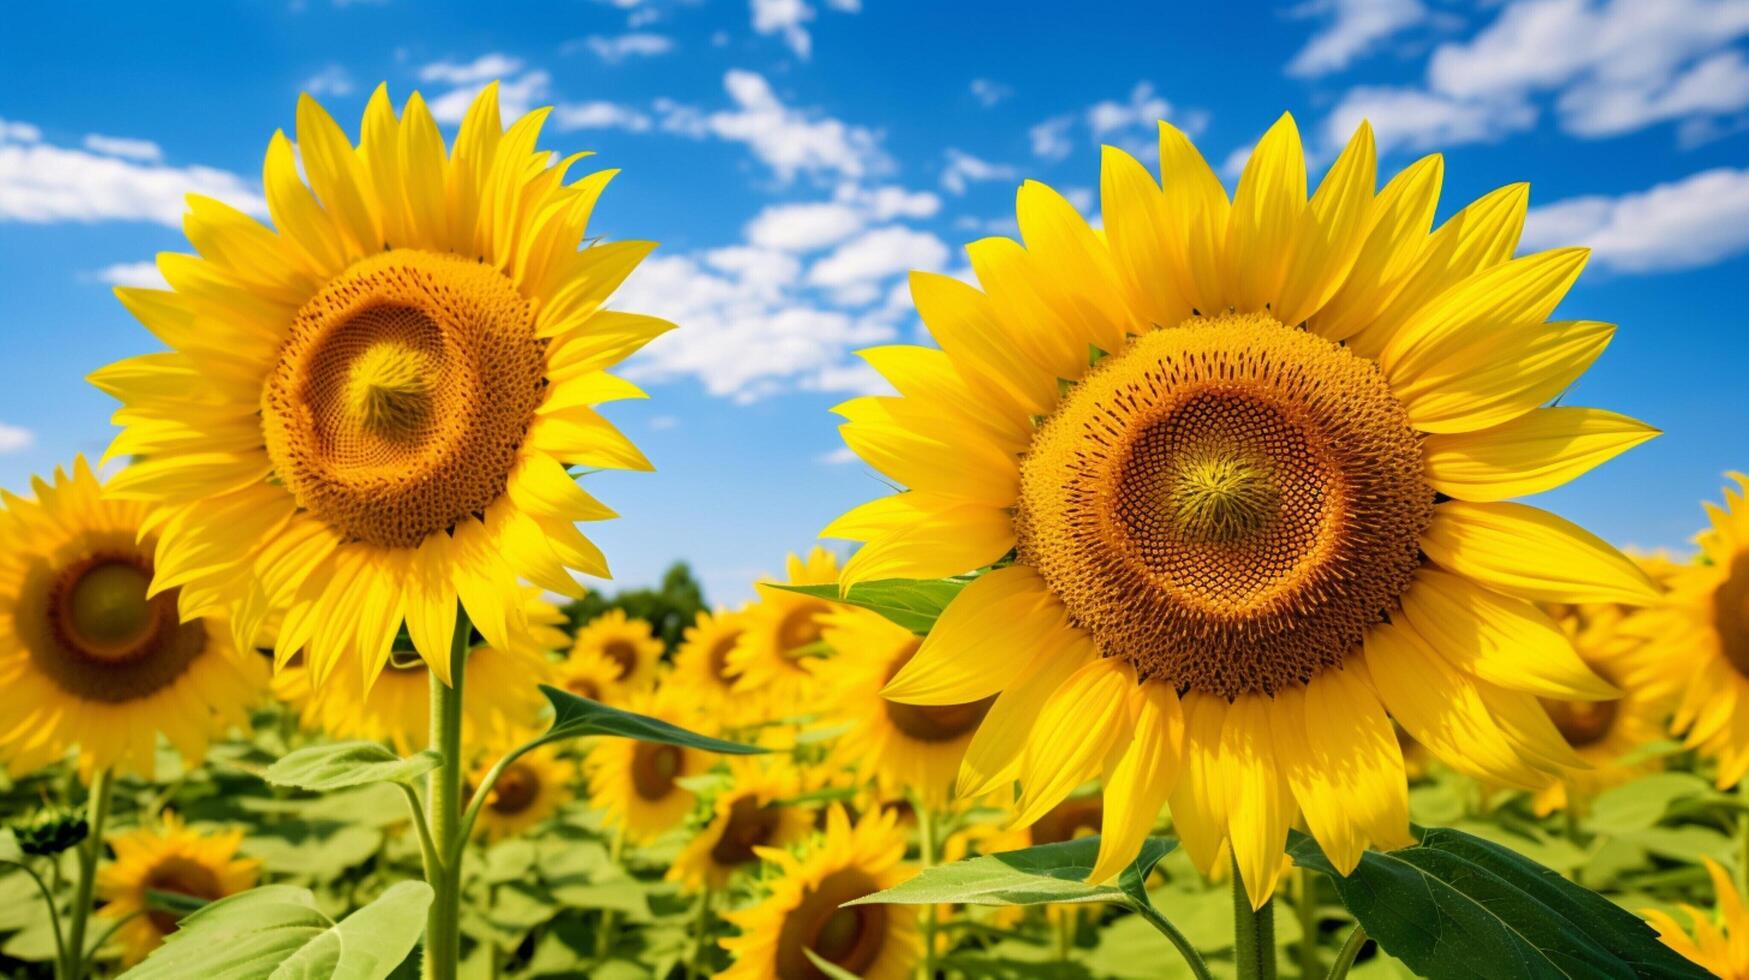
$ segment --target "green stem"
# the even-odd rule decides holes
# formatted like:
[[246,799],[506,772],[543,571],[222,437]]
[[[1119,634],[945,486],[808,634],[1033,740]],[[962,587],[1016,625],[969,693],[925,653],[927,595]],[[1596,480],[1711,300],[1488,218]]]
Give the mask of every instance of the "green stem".
[[1295,909],[1301,932],[1299,947],[1301,974],[1303,980],[1316,980],[1322,973],[1318,949],[1319,936],[1316,897],[1316,878],[1304,868],[1295,868],[1293,872],[1295,883]]
[[1749,778],[1739,784],[1739,793],[1747,807],[1740,813],[1738,825],[1738,839],[1739,849],[1737,873],[1737,886],[1740,894],[1749,893]]
[[1149,904],[1139,904],[1135,906],[1137,913],[1171,942],[1186,962],[1196,980],[1212,980],[1212,975],[1205,961],[1185,936],[1168,920]]
[[88,794],[88,836],[80,845],[78,852],[79,879],[76,883],[74,900],[69,912],[67,942],[63,948],[64,960],[61,970],[62,980],[82,980],[85,973],[85,936],[87,923],[92,907],[96,868],[104,846],[103,835],[112,797],[113,779],[109,770],[105,769],[95,772]]
[[1235,955],[1238,977],[1242,980],[1275,980],[1277,974],[1274,937],[1273,910],[1273,898],[1265,900],[1258,909],[1253,908],[1237,864],[1232,867],[1232,888],[1235,925]]
[[694,944],[687,970],[688,980],[695,977],[704,978],[709,976],[704,964],[710,931],[710,916],[713,893],[708,884],[701,893],[694,928]]
[[1342,980],[1346,978],[1355,960],[1368,938],[1364,928],[1357,924],[1339,952],[1328,975],[1328,980]]
[[[936,840],[935,815],[932,809],[920,799],[914,799],[913,806],[919,822],[919,839],[921,862],[925,869],[934,867],[937,861],[938,845]],[[923,957],[920,966],[920,976],[925,980],[932,980],[935,976],[936,948],[936,936],[938,925],[938,906],[932,903],[925,906],[923,920]]]
[[[613,948],[617,923],[617,918],[614,909],[604,909],[602,915],[600,928],[597,934],[595,956],[598,961],[605,961]],[[616,828],[610,847],[610,857],[615,866],[620,866],[625,844],[626,830],[623,824]]]
[[[0,859],[0,865],[16,867],[25,872],[35,884],[47,907],[56,948],[55,973],[57,980],[61,980],[67,955],[54,894],[33,868],[23,861],[16,861]],[[50,858],[51,867],[55,862],[55,858]]]
[[424,953],[424,977],[428,980],[455,980],[460,954],[459,914],[463,839],[457,836],[460,829],[462,768],[461,736],[465,667],[472,627],[464,609],[458,608],[449,661],[451,684],[445,684],[434,671],[430,671],[430,745],[442,755],[442,763],[428,776],[426,805],[428,831],[437,867],[427,869],[427,880],[435,892],[428,914]]

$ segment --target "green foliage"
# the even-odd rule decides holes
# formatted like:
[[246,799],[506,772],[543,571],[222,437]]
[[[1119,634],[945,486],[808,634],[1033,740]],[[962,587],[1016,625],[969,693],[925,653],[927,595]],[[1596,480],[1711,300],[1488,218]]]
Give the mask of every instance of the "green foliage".
[[[74,808],[58,806],[42,806],[27,816],[13,821],[10,829],[16,841],[17,848],[23,855],[36,856],[54,855],[73,847],[86,838],[89,828],[85,812]],[[0,851],[0,859],[4,859],[4,853]]]
[[293,751],[266,768],[265,777],[268,782],[278,785],[315,791],[333,790],[380,782],[398,782],[408,784],[442,764],[442,755],[428,749],[408,758],[399,757],[380,743],[353,741],[312,745]]
[[[1089,885],[1086,880],[1092,871],[1100,842],[1098,836],[971,858],[925,870],[897,886],[845,904],[850,905],[875,904],[957,904],[993,906],[1107,902],[1127,905],[1138,898],[1132,890],[1119,885]],[[1124,877],[1143,878],[1176,844],[1176,840],[1152,836]]]
[[831,602],[838,602],[871,610],[899,625],[920,634],[928,632],[947,605],[971,581],[970,577],[925,581],[903,580],[883,580],[856,584],[846,593],[841,594],[837,583],[809,585],[780,585],[779,588]]
[[610,598],[594,591],[563,606],[572,633],[591,620],[612,609],[623,610],[628,617],[649,622],[654,633],[670,651],[680,644],[684,630],[694,622],[699,612],[708,609],[702,587],[686,562],[676,562],[666,570],[658,587],[621,590]]
[[621,736],[642,741],[689,747],[724,754],[758,754],[768,751],[758,747],[700,735],[659,719],[608,706],[544,684],[539,688],[554,708],[554,718],[546,733],[526,746],[526,748],[593,735]]

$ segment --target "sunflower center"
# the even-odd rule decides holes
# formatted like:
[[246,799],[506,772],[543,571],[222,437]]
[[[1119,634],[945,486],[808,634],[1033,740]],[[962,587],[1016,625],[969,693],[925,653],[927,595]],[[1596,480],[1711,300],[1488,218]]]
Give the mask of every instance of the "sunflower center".
[[737,680],[740,675],[729,666],[729,655],[734,649],[740,637],[740,632],[738,631],[719,638],[710,649],[708,657],[709,667],[712,677],[719,682],[727,685]]
[[402,249],[364,259],[330,282],[300,309],[262,396],[263,431],[274,472],[306,510],[350,538],[384,547],[410,547],[479,513],[502,495],[544,388],[544,342],[534,334],[532,306],[497,269],[461,258]]
[[635,745],[631,769],[634,789],[644,800],[657,801],[665,799],[674,789],[676,779],[681,769],[682,757],[680,750],[675,746],[641,742]]
[[512,765],[505,770],[494,785],[492,795],[488,805],[493,812],[503,815],[512,815],[523,812],[539,797],[542,787],[540,777],[532,768],[522,765]]
[[840,908],[843,903],[877,891],[876,884],[863,870],[846,869],[830,874],[804,893],[797,907],[786,917],[779,934],[777,956],[777,976],[822,980],[827,976],[810,961],[804,951],[811,949],[817,956],[850,973],[863,976],[881,956],[888,927],[888,913],[885,905],[868,905]]
[[797,604],[788,610],[780,620],[777,630],[777,643],[779,651],[786,657],[795,657],[804,649],[820,642],[823,636],[823,629],[817,618],[830,611],[830,607],[822,602],[808,600]]
[[749,863],[756,858],[754,848],[767,845],[776,833],[782,819],[780,808],[770,804],[762,805],[753,795],[738,797],[732,804],[721,836],[710,852],[712,861],[720,866],[731,867]]
[[86,700],[119,703],[147,697],[175,681],[206,648],[207,634],[202,621],[181,623],[177,609],[178,590],[170,589],[148,598],[153,569],[144,551],[102,548],[58,569],[44,562],[27,571],[14,612],[26,649],[36,665],[66,692]]
[[1065,842],[1100,832],[1103,819],[1103,801],[1100,795],[1068,799],[1054,807],[1035,822],[1031,829],[1032,843],[1036,845]]
[[1716,588],[1713,599],[1714,623],[1724,656],[1740,675],[1749,677],[1749,551],[1735,556],[1727,579]]
[[[898,731],[914,740],[931,743],[950,742],[969,734],[977,728],[994,703],[995,696],[973,702],[945,705],[912,705],[881,699],[882,705],[890,722]],[[915,655],[921,644],[921,639],[913,639],[892,663],[883,682],[890,681]]]
[[589,700],[600,701],[601,691],[598,685],[592,679],[577,677],[566,681],[565,688],[571,693]]
[[616,664],[618,671],[616,679],[622,680],[629,676],[636,670],[638,663],[638,655],[635,646],[629,641],[622,639],[611,639],[603,646],[603,653]]
[[[146,891],[154,891],[211,901],[223,897],[223,888],[215,872],[207,866],[190,859],[172,855],[160,861],[147,876],[143,886]],[[155,930],[162,935],[168,935],[179,927],[179,914],[159,909],[149,909],[147,915]]]
[[1579,702],[1540,699],[1552,722],[1567,742],[1575,748],[1582,748],[1600,743],[1608,737],[1618,713],[1618,700]]
[[1270,694],[1339,664],[1406,589],[1419,562],[1418,538],[1432,517],[1433,494],[1423,481],[1419,439],[1376,366],[1342,347],[1259,314],[1191,319],[1179,327],[1147,333],[1098,363],[1044,423],[1023,463],[1017,524],[1020,558],[1036,567],[1078,625],[1092,633],[1105,655],[1126,657],[1143,677],[1230,698],[1253,692]]

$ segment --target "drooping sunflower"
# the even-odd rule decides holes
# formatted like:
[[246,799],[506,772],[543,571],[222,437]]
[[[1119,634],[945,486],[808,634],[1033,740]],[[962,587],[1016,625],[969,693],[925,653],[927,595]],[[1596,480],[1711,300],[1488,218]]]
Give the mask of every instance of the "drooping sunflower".
[[732,782],[714,801],[711,817],[674,860],[665,877],[692,892],[724,889],[737,872],[758,864],[757,847],[787,848],[805,839],[815,828],[814,812],[805,806],[786,802],[800,795],[800,778],[793,765],[781,756],[731,757],[729,764]]
[[[829,602],[779,588],[777,583],[762,581],[755,584],[760,600],[749,607],[741,636],[728,655],[728,668],[737,675],[736,692],[761,692],[786,715],[804,714],[811,710],[812,674],[802,661],[823,654],[822,617],[835,609]],[[840,573],[836,556],[822,547],[812,549],[805,560],[793,553],[786,556],[786,576],[783,585],[820,584],[835,581]]]
[[1682,689],[1672,728],[1688,745],[1717,762],[1716,784],[1722,789],[1737,785],[1749,771],[1749,498],[1749,475],[1732,473],[1737,488],[1725,488],[1723,507],[1707,504],[1711,525],[1695,539],[1701,551],[1697,562],[1670,568],[1666,573],[1668,589],[1665,603],[1638,611],[1624,627],[1641,638],[1666,672],[1680,679]]
[[[680,825],[697,801],[697,794],[680,784],[680,780],[707,772],[715,762],[711,755],[688,747],[609,737],[600,739],[590,748],[585,763],[591,805],[605,811],[606,824],[622,830],[628,841],[643,844]],[[665,693],[632,693],[625,704],[626,709],[698,731],[710,732],[705,721]]]
[[0,761],[16,774],[58,762],[77,749],[80,775],[88,781],[96,770],[113,768],[151,778],[159,733],[196,766],[211,737],[233,726],[247,726],[249,708],[265,694],[266,664],[251,652],[237,653],[223,624],[203,618],[180,620],[175,587],[150,594],[157,532],[144,505],[104,499],[100,483],[83,457],[75,457],[70,474],[58,467],[51,480],[33,479],[33,498],[0,492],[0,691]]
[[[477,834],[490,841],[519,835],[549,819],[572,797],[571,784],[575,771],[574,767],[558,759],[556,747],[546,746],[523,754],[500,774],[477,818],[474,829]],[[474,771],[469,787],[480,785],[489,763]],[[495,761],[503,752],[487,753],[489,759]]]
[[777,866],[779,875],[771,881],[769,895],[751,908],[724,914],[742,933],[720,942],[734,957],[734,963],[720,975],[725,980],[788,980],[823,976],[806,955],[807,950],[853,975],[870,980],[897,980],[912,973],[923,949],[917,914],[913,907],[875,904],[841,908],[842,903],[897,885],[913,873],[903,862],[906,844],[893,815],[873,811],[853,825],[841,806],[829,810],[825,834],[799,855],[763,847],[759,855]]
[[837,653],[831,660],[815,660],[827,696],[821,710],[829,722],[848,723],[849,727],[834,743],[834,760],[872,780],[888,795],[916,794],[923,804],[937,810],[946,804],[968,744],[992,705],[993,696],[965,704],[919,705],[884,699],[879,693],[916,653],[923,638],[877,614],[863,609],[846,609],[823,616],[823,640]]
[[537,110],[503,129],[494,82],[473,102],[449,150],[417,92],[398,115],[381,87],[365,109],[358,147],[311,97],[298,104],[296,143],[276,132],[267,150],[264,183],[272,229],[209,198],[192,197],[185,225],[197,256],[164,254],[158,260],[170,290],[118,288],[121,301],[171,349],[101,368],[90,380],[123,403],[110,456],[143,456],[112,482],[113,494],[162,506],[156,586],[180,588],[184,615],[224,611],[242,647],[274,616],[283,615],[275,650],[280,663],[302,649],[317,682],[325,682],[346,649],[356,649],[366,687],[382,672],[403,622],[416,650],[446,682],[457,600],[490,646],[508,650],[529,627],[517,597],[521,580],[566,595],[581,594],[573,572],[606,575],[606,559],[574,524],[614,515],[575,483],[566,466],[649,470],[647,459],[591,406],[641,393],[605,371],[671,324],[600,307],[653,245],[639,241],[579,247],[593,207],[612,170],[565,182],[578,154],[560,160],[535,146],[548,110]]
[[99,916],[128,919],[116,928],[115,939],[122,944],[124,961],[129,965],[141,961],[176,929],[179,919],[172,913],[148,907],[149,890],[211,901],[252,888],[258,879],[259,861],[236,857],[244,834],[240,827],[211,833],[191,829],[175,814],[165,812],[158,827],[134,829],[109,838],[116,859],[98,870],[95,891],[104,904],[96,910]]
[[1724,980],[1749,980],[1749,916],[1741,896],[1727,871],[1712,858],[1703,858],[1714,888],[1717,921],[1705,911],[1686,904],[1680,906],[1692,923],[1692,936],[1669,913],[1648,909],[1642,913],[1654,927],[1665,945]]
[[1014,557],[961,591],[885,696],[915,704],[961,704],[1000,694],[969,747],[959,787],[971,793],[1019,779],[1023,823],[1102,770],[1107,795],[1098,879],[1117,873],[1167,800],[1187,850],[1205,874],[1228,841],[1254,903],[1272,894],[1288,825],[1300,815],[1341,871],[1352,869],[1366,845],[1408,841],[1405,778],[1391,717],[1459,770],[1531,790],[1576,762],[1535,698],[1600,699],[1617,693],[1585,667],[1558,626],[1533,602],[1649,602],[1654,590],[1634,564],[1593,535],[1547,512],[1505,499],[1558,485],[1655,433],[1641,423],[1592,408],[1542,408],[1585,370],[1614,332],[1609,324],[1547,320],[1585,262],[1584,249],[1559,249],[1513,259],[1528,196],[1523,184],[1491,192],[1430,233],[1442,168],[1437,155],[1415,163],[1375,194],[1374,142],[1363,124],[1308,202],[1299,133],[1286,115],[1256,145],[1232,199],[1186,137],[1162,123],[1160,181],[1122,150],[1104,151],[1101,236],[1053,189],[1029,181],[1017,194],[1021,243],[989,238],[967,247],[981,290],[944,275],[913,274],[912,297],[940,348],[893,346],[864,353],[900,396],[857,398],[839,407],[845,441],[865,461],[908,490],[855,508],[823,533],[864,542],[839,581],[960,574]]
[[663,642],[655,636],[649,623],[643,619],[631,618],[621,609],[610,609],[578,630],[569,657],[588,661],[604,659],[613,664],[616,672],[612,681],[624,690],[645,690],[654,683],[658,663],[664,651]]
[[727,728],[764,720],[764,700],[757,691],[735,690],[739,675],[730,665],[729,658],[745,629],[748,617],[745,612],[700,611],[693,625],[686,628],[674,658],[674,669],[667,683],[683,688],[702,713],[718,719]]

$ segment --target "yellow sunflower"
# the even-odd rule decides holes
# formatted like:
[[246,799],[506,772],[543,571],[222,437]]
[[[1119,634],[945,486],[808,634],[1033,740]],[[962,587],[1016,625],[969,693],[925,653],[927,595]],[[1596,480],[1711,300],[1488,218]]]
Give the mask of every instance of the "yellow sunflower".
[[981,290],[944,275],[913,274],[912,297],[940,349],[897,346],[864,353],[901,394],[853,399],[839,408],[848,447],[906,491],[855,508],[823,533],[864,542],[839,580],[944,577],[1015,559],[964,588],[885,696],[912,704],[961,704],[1000,694],[969,747],[959,786],[968,793],[1019,780],[1021,823],[1050,810],[1073,786],[1102,773],[1107,792],[1098,879],[1117,873],[1167,800],[1188,852],[1206,873],[1229,841],[1253,903],[1272,895],[1288,826],[1300,815],[1341,871],[1352,869],[1366,846],[1408,842],[1405,775],[1390,717],[1462,771],[1532,790],[1578,762],[1535,698],[1602,699],[1617,692],[1590,672],[1536,601],[1646,603],[1655,593],[1638,567],[1598,538],[1547,512],[1505,499],[1554,487],[1655,433],[1641,423],[1592,408],[1544,408],[1602,351],[1614,328],[1597,322],[1547,322],[1587,257],[1579,248],[1513,258],[1528,196],[1523,184],[1490,193],[1429,234],[1442,170],[1438,156],[1418,161],[1376,193],[1373,137],[1363,124],[1309,201],[1298,131],[1286,115],[1258,142],[1231,200],[1187,138],[1162,123],[1160,181],[1123,151],[1105,148],[1100,235],[1054,190],[1030,181],[1018,191],[1019,242],[989,238],[967,247]]
[[266,154],[264,184],[272,229],[209,198],[191,197],[185,226],[197,256],[162,254],[158,262],[171,290],[118,288],[120,299],[171,350],[128,359],[95,372],[91,381],[123,402],[109,456],[144,456],[113,481],[112,493],[165,507],[156,557],[156,587],[180,587],[183,615],[225,611],[242,647],[278,612],[278,662],[303,648],[317,683],[325,682],[344,651],[355,648],[366,687],[384,667],[403,621],[414,648],[446,682],[457,600],[490,646],[507,650],[529,626],[517,597],[521,580],[566,595],[581,594],[574,573],[607,575],[604,556],[574,525],[614,515],[577,485],[566,467],[650,469],[644,456],[590,406],[642,393],[604,371],[671,325],[652,318],[601,309],[606,298],[653,246],[642,241],[580,246],[593,207],[612,170],[565,182],[578,154],[560,160],[535,146],[549,109],[537,110],[503,129],[494,83],[473,102],[449,150],[417,92],[398,115],[382,87],[365,108],[359,147],[308,95],[298,102],[296,142],[276,132]]
[[785,803],[800,794],[800,778],[792,765],[780,756],[730,757],[731,785],[716,797],[709,821],[681,850],[666,874],[667,880],[680,882],[687,891],[723,890],[737,872],[758,864],[757,847],[787,848],[809,836],[814,830],[814,814],[808,807]]
[[[1625,632],[1621,627],[1632,610],[1612,603],[1554,607],[1549,610],[1570,637],[1576,650],[1591,669],[1622,692],[1620,698],[1590,702],[1543,699],[1542,704],[1558,731],[1591,768],[1571,770],[1538,792],[1532,806],[1539,816],[1584,803],[1607,789],[1659,768],[1656,758],[1626,763],[1624,757],[1662,737],[1664,723],[1673,705],[1680,679],[1642,640]],[[1650,567],[1647,574],[1658,576]]]
[[[715,764],[712,755],[691,748],[605,736],[594,743],[585,760],[591,805],[604,811],[607,825],[620,829],[631,843],[645,843],[680,825],[698,800],[696,794],[678,781],[707,772]],[[669,695],[636,692],[627,699],[626,709],[698,731],[703,729],[704,719],[686,710]]]
[[604,660],[614,665],[613,683],[624,690],[643,690],[652,686],[664,646],[647,621],[628,617],[622,609],[610,609],[578,630],[568,657],[586,662]]
[[967,747],[994,700],[992,696],[965,704],[916,705],[881,698],[880,691],[915,655],[923,638],[872,612],[850,608],[822,617],[824,642],[837,652],[831,660],[815,660],[822,681],[821,689],[830,693],[822,708],[828,722],[849,724],[849,729],[837,738],[833,749],[836,761],[872,780],[887,794],[915,793],[926,807],[941,809],[946,803]]
[[1726,488],[1724,506],[1706,505],[1712,522],[1697,538],[1700,561],[1668,569],[1666,603],[1635,613],[1625,628],[1642,638],[1664,672],[1678,679],[1682,688],[1672,730],[1686,737],[1686,745],[1717,761],[1716,784],[1722,789],[1737,785],[1749,770],[1749,500],[1749,476],[1733,473],[1737,489]]
[[122,944],[124,961],[130,965],[142,960],[178,927],[177,915],[147,907],[149,890],[212,901],[255,887],[260,862],[236,857],[244,834],[241,828],[209,833],[189,829],[177,815],[166,812],[157,828],[138,828],[109,838],[116,859],[99,870],[94,889],[104,904],[96,910],[99,916],[118,918],[133,916],[116,928],[114,938]]
[[[809,713],[811,709],[812,676],[802,660],[823,654],[822,617],[835,609],[833,604],[776,587],[777,583],[762,581],[755,584],[760,599],[747,610],[742,634],[728,655],[727,668],[737,675],[736,692],[762,692],[783,716]],[[840,573],[835,555],[818,546],[804,559],[793,553],[787,555],[785,585],[820,584],[835,581]]]
[[1642,911],[1667,946],[1724,980],[1749,980],[1749,915],[1742,898],[1725,869],[1711,858],[1703,858],[1714,888],[1718,922],[1705,911],[1686,904],[1680,906],[1692,923],[1692,936],[1670,915],[1661,911],[1648,909]]
[[726,727],[732,728],[765,720],[765,701],[758,691],[735,690],[739,675],[730,667],[729,658],[745,629],[748,617],[745,612],[701,611],[693,624],[686,629],[674,656],[674,670],[667,682],[682,688],[703,714],[717,718]]
[[908,906],[874,904],[841,908],[842,903],[898,885],[913,873],[902,861],[907,846],[891,814],[871,813],[852,825],[843,808],[835,806],[829,811],[825,835],[799,855],[762,847],[759,855],[777,866],[778,876],[771,881],[769,895],[751,908],[725,914],[725,918],[740,929],[741,935],[720,942],[735,957],[732,965],[718,976],[728,980],[788,980],[822,976],[806,955],[806,950],[863,980],[897,980],[910,974],[923,953],[917,910]]
[[103,499],[100,483],[83,457],[75,457],[70,474],[58,468],[50,481],[34,479],[31,499],[0,491],[0,691],[0,759],[14,775],[57,762],[77,748],[79,772],[88,781],[96,770],[114,768],[152,778],[158,733],[197,766],[211,737],[233,726],[247,726],[249,707],[265,693],[266,671],[262,658],[235,650],[222,624],[203,618],[180,621],[175,587],[150,595],[157,531],[144,505]]
[[628,691],[620,681],[620,665],[599,650],[573,651],[563,660],[553,666],[556,685],[578,696],[606,704],[619,705]]
[[[574,767],[559,760],[555,748],[549,746],[533,750],[519,757],[500,774],[476,820],[475,833],[489,841],[520,835],[552,817],[564,803],[572,798],[571,781],[575,772]],[[469,784],[469,794],[484,776],[491,763],[477,768]],[[503,752],[487,753],[490,760],[495,761]]]

